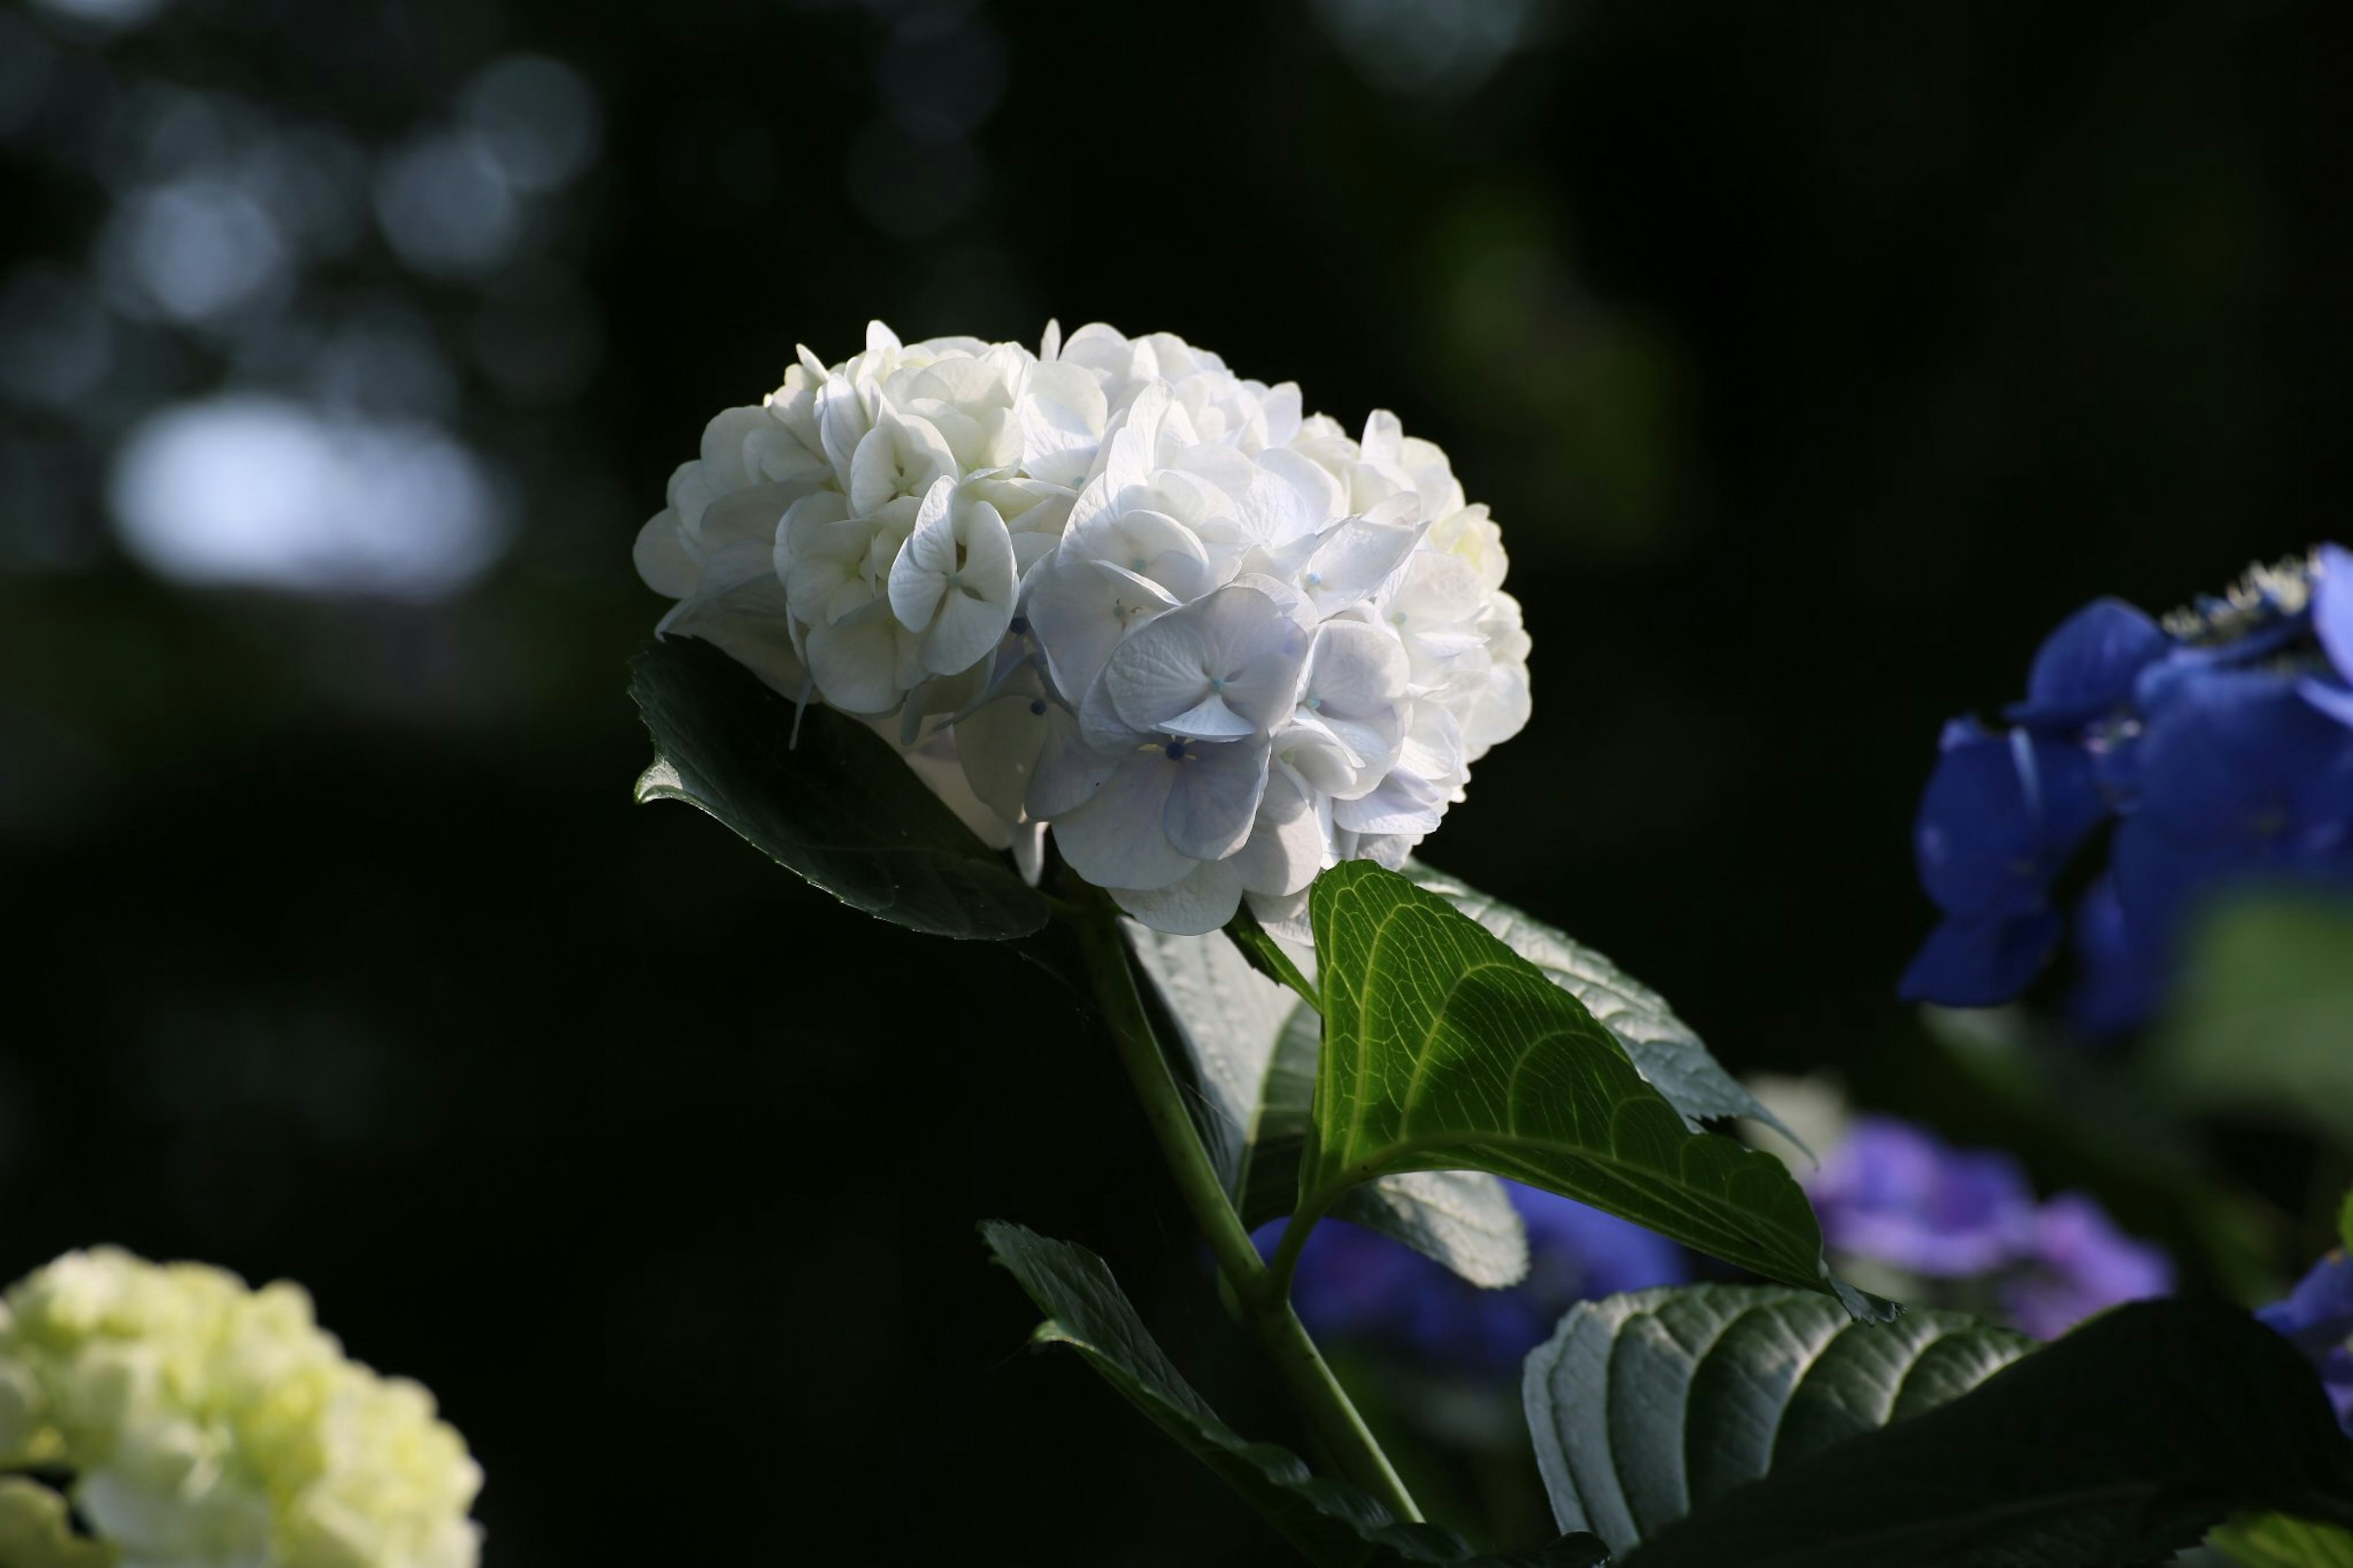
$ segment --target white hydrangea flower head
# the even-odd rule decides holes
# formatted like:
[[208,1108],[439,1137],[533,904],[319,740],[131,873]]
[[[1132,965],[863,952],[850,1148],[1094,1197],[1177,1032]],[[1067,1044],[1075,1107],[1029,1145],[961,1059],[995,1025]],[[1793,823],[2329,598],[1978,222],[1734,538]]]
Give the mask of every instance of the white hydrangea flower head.
[[829,368],[806,350],[763,405],[721,413],[637,542],[638,572],[675,604],[659,630],[712,640],[797,701],[820,700],[868,721],[992,845],[1011,847],[1034,869],[1046,830],[1070,867],[1146,923],[1173,933],[1210,931],[1245,901],[1276,931],[1304,937],[1304,889],[1322,868],[1358,856],[1398,866],[1463,794],[1471,765],[1529,718],[1528,646],[1497,524],[1465,495],[1443,451],[1377,410],[1356,437],[1331,417],[1303,415],[1299,387],[1239,378],[1219,357],[1165,332],[1131,339],[1103,324],[1047,332],[1039,349],[950,337],[906,345],[878,321],[862,353]]
[[0,1561],[22,1568],[475,1568],[480,1534],[467,1516],[482,1478],[457,1432],[437,1418],[431,1395],[412,1382],[383,1378],[344,1356],[338,1342],[317,1327],[307,1294],[282,1280],[253,1291],[229,1272],[196,1264],[153,1265],[113,1247],[69,1254],[10,1289],[0,1310],[0,1468],[60,1469],[71,1474],[69,1499],[95,1539],[78,1538],[65,1528],[67,1498],[23,1479],[0,1483]]

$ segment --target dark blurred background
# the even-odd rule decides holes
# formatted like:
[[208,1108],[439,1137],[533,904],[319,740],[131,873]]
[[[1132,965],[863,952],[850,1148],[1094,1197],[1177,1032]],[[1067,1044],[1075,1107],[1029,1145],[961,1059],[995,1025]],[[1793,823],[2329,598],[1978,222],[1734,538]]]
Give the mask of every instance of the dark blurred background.
[[1639,0],[1340,0],[1167,7],[760,0],[47,0],[0,11],[0,123],[9,252],[0,267],[0,871],[14,908],[0,1095],[0,1278],[97,1240],[304,1280],[357,1356],[428,1383],[486,1465],[491,1563],[1008,1561],[1055,1564],[1283,1562],[1268,1535],[1072,1361],[1022,1353],[1032,1311],[979,1249],[972,1222],[1004,1215],[1104,1251],[1176,1352],[1248,1432],[1294,1436],[1243,1387],[1242,1364],[1090,1016],[1040,969],[860,921],[684,809],[628,803],[647,748],[623,683],[659,609],[628,549],[709,415],[773,386],[798,341],[838,361],[877,314],[904,333],[1036,339],[1047,318],[1176,331],[1354,426],[1377,405],[1440,443],[1502,521],[1535,644],[1535,721],[1487,761],[1429,858],[1590,941],[1665,992],[1736,1069],[1835,1065],[1868,1100],[1935,1118],[1941,1091],[1892,982],[1927,924],[1905,831],[1943,719],[2013,697],[2042,631],[2102,591],[2158,609],[2345,527],[2346,14],[2327,4],[1711,5]]

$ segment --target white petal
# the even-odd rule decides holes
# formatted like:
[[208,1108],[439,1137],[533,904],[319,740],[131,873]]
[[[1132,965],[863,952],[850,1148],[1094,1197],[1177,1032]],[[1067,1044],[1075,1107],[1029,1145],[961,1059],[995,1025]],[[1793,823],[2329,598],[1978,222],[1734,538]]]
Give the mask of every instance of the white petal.
[[1388,629],[1359,621],[1345,620],[1324,623],[1314,635],[1301,688],[1301,703],[1325,719],[1365,719],[1389,711],[1406,697],[1410,672],[1404,648]]
[[1248,894],[1248,901],[1261,928],[1285,944],[1294,944],[1311,949],[1306,956],[1312,962],[1314,935],[1309,906],[1309,889],[1303,889],[1291,895]]
[[694,592],[701,575],[700,567],[689,553],[681,535],[678,513],[667,508],[649,520],[639,531],[633,548],[633,563],[642,581],[654,592],[673,599],[686,598]]
[[1218,931],[1235,916],[1243,894],[1241,877],[1230,861],[1196,862],[1193,871],[1172,884],[1157,889],[1112,889],[1112,897],[1128,914],[1156,931],[1177,935],[1204,935]]
[[944,475],[924,492],[913,532],[893,563],[889,578],[889,596],[894,616],[910,630],[920,632],[929,626],[947,589],[947,576],[955,568],[956,544],[949,514],[955,480]]
[[904,690],[897,678],[902,639],[908,636],[892,616],[884,614],[851,617],[837,624],[815,626],[806,637],[810,674],[828,703],[854,714],[882,714],[895,710]]
[[798,699],[806,684],[806,672],[794,649],[782,585],[768,574],[684,602],[664,623],[661,635],[699,637],[719,647],[782,695]]
[[1062,560],[1059,554],[1038,566],[1024,606],[1060,692],[1073,705],[1081,700],[1127,631],[1175,608],[1177,602],[1155,583],[1108,563]]
[[1099,752],[1084,743],[1076,717],[1067,709],[1050,700],[1045,716],[1046,730],[1025,804],[1029,816],[1054,819],[1082,805],[1103,787],[1125,754]]
[[[1164,762],[1172,775],[1164,818],[1166,840],[1183,854],[1198,859],[1217,859],[1234,852],[1247,840],[1268,780],[1270,750],[1263,740],[1226,742],[1184,742],[1180,758]],[[1149,887],[1158,885],[1131,879],[1108,885]]]
[[1189,872],[1193,861],[1172,846],[1162,825],[1180,768],[1156,751],[1130,752],[1086,804],[1052,820],[1055,839],[1064,858],[1080,876],[1102,888],[1156,888],[1166,886]]
[[1153,739],[1149,732],[1126,722],[1118,712],[1105,680],[1099,677],[1077,707],[1080,735],[1089,746],[1099,752],[1122,754]]
[[955,473],[956,460],[938,432],[927,421],[913,415],[903,416],[886,405],[879,412],[872,428],[859,441],[849,467],[848,489],[852,510],[861,514],[874,511],[893,499],[925,494],[938,477]]
[[1103,680],[1122,718],[1138,729],[1224,739],[1248,734],[1266,735],[1292,710],[1305,640],[1273,599],[1251,586],[1231,585],[1154,620],[1117,647],[1106,659]]
[[1007,544],[1005,557],[1007,584],[1000,598],[985,598],[968,584],[949,590],[940,600],[938,613],[923,637],[919,652],[925,670],[946,675],[970,668],[987,657],[1004,637],[1012,616],[1010,543]]
[[978,797],[1008,821],[1020,818],[1049,730],[1049,704],[1033,691],[1013,690],[996,698],[955,723],[955,736],[958,755],[967,779]]
[[817,397],[817,406],[822,447],[838,482],[846,483],[853,467],[856,450],[871,427],[871,419],[853,384],[844,377],[828,374]]

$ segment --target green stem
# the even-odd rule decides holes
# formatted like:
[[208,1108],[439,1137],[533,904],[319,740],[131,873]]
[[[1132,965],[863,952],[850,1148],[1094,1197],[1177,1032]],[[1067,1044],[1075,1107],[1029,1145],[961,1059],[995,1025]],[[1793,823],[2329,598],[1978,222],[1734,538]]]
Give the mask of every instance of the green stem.
[[1073,921],[1100,1005],[1167,1167],[1240,1306],[1243,1321],[1282,1374],[1303,1415],[1345,1478],[1383,1502],[1398,1518],[1414,1522],[1423,1518],[1396,1471],[1289,1303],[1285,1283],[1268,1271],[1229,1199],[1188,1113],[1139,995],[1115,916],[1106,907]]
[[1306,1240],[1322,1215],[1322,1210],[1301,1205],[1290,1217],[1268,1267],[1268,1289],[1287,1301],[1290,1294],[1293,1278]]

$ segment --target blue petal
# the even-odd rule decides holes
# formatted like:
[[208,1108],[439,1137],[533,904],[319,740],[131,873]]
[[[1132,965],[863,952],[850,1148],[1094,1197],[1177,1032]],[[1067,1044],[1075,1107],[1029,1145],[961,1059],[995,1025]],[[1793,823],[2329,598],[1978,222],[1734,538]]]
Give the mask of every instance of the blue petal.
[[2353,1260],[2341,1252],[2331,1252],[2317,1262],[2284,1300],[2258,1310],[2257,1317],[2268,1326],[2294,1341],[2309,1354],[2316,1356],[2353,1339]]
[[1687,1281],[1691,1277],[1690,1257],[1677,1244],[1634,1223],[1577,1201],[1517,1183],[1505,1182],[1506,1192],[1525,1224],[1531,1249],[1531,1285],[1547,1308],[1556,1300],[1564,1309],[1568,1302]]
[[1990,1006],[2015,998],[2037,974],[2059,942],[2064,922],[2056,911],[2047,910],[2026,916],[1947,919],[1937,927],[1915,954],[1898,985],[1903,1000],[1933,1002],[1954,1006]]
[[2333,543],[2320,546],[2316,560],[2317,574],[2314,585],[2312,614],[2314,629],[2338,677],[2353,682],[2353,552]]
[[2077,1031],[2090,1040],[2105,1041],[2140,1026],[2154,1014],[2164,996],[2165,968],[2159,956],[2138,940],[2125,918],[2113,873],[2096,880],[2076,908],[2073,923],[2073,943],[2083,971],[2066,1003],[2070,1017]]
[[2120,600],[2105,596],[2082,608],[2062,624],[2039,648],[2030,673],[2026,700],[2007,710],[2009,719],[2039,730],[2067,730],[2078,727],[2126,702],[2141,670],[2170,648],[2172,640],[2148,615]]
[[2300,692],[2295,677],[2268,669],[2211,668],[2182,672],[2143,695],[2153,697],[2137,750],[2138,812],[2168,837],[2187,847],[2233,844],[2267,859],[2293,858],[2312,845],[2339,837],[2353,814],[2353,731],[2316,710]]
[[2089,755],[2079,746],[2029,736],[2023,730],[2004,734],[1947,727],[1942,754],[1926,789],[1915,829],[1915,856],[1922,885],[1942,910],[1952,916],[2023,915],[2042,908],[2051,880],[2106,811]]
[[2318,710],[2349,727],[2353,727],[2353,689],[2313,678],[2306,678],[2299,683],[2298,691],[2306,701]]

